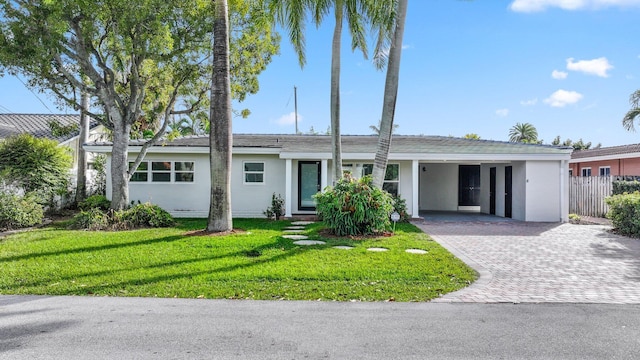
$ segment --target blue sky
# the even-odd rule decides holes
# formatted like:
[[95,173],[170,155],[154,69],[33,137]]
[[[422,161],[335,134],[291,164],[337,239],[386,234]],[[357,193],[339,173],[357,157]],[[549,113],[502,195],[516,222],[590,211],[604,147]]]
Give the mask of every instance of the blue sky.
[[[476,133],[484,139],[507,140],[509,128],[518,122],[529,122],[537,128],[540,138],[549,143],[555,136],[600,143],[604,146],[640,143],[640,133],[627,132],[621,125],[621,119],[629,108],[629,95],[640,87],[640,44],[635,31],[640,15],[640,0],[476,0],[472,1],[444,0],[430,1],[410,0],[404,40],[400,84],[395,121],[399,126],[397,133],[454,136]],[[306,133],[311,127],[324,133],[329,125],[329,90],[332,24],[329,20],[319,30],[310,25],[307,29],[307,65],[301,70],[287,38],[283,36],[281,51],[260,78],[261,91],[235,108],[249,108],[252,113],[248,119],[234,119],[234,133],[293,133],[293,86],[298,88],[299,129]],[[349,35],[345,32],[343,39],[341,90],[342,98],[342,134],[371,134],[370,125],[377,125],[381,115],[385,73],[377,70],[359,52],[351,53]],[[34,95],[15,78],[0,78],[0,112],[29,113],[57,113],[69,111],[57,109],[47,94]]]

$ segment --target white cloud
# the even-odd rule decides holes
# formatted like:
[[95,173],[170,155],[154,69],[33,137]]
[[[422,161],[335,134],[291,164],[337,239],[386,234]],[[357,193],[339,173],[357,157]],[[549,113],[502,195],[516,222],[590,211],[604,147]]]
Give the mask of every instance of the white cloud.
[[[283,115],[278,119],[274,122],[276,123],[283,126],[296,124],[295,123],[295,112],[291,112],[291,113]],[[298,123],[302,122],[302,117],[299,113],[298,116]]]
[[577,92],[573,91],[568,91],[560,89],[555,92],[548,98],[543,101],[553,107],[564,107],[564,106],[576,103],[582,99],[583,95]]
[[538,100],[539,99],[535,98],[533,99],[520,101],[520,104],[523,106],[532,106],[537,104]]
[[500,117],[504,117],[508,116],[509,112],[509,109],[505,108],[503,109],[499,109],[494,113]]
[[600,58],[589,60],[582,60],[576,61],[572,58],[568,58],[566,61],[568,70],[584,72],[584,73],[594,75],[601,77],[608,77],[607,71],[614,68],[608,61],[606,57],[600,57]]
[[611,7],[625,7],[640,6],[640,0],[514,0],[508,7],[513,11],[518,12],[538,12],[554,7],[570,11],[588,9],[597,9]]
[[402,45],[402,50],[410,49],[414,48],[413,45],[405,44]]
[[562,79],[566,79],[568,75],[568,73],[566,72],[555,70],[553,70],[552,75],[551,73],[552,78],[562,80]]

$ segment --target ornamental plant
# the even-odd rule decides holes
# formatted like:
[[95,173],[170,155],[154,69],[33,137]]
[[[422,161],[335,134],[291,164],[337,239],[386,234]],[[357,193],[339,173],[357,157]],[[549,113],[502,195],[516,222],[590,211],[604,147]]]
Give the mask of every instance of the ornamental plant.
[[317,213],[331,232],[338,236],[354,236],[379,234],[390,228],[390,221],[389,217],[394,208],[394,200],[389,193],[372,185],[372,177],[368,175],[363,177],[359,180],[352,178],[350,174],[346,174],[334,187],[328,187],[322,192],[315,195]]
[[611,220],[614,227],[621,234],[636,237],[640,237],[640,192],[637,191],[630,194],[624,194],[614,195],[605,199],[606,202],[609,207],[609,211],[606,216]]

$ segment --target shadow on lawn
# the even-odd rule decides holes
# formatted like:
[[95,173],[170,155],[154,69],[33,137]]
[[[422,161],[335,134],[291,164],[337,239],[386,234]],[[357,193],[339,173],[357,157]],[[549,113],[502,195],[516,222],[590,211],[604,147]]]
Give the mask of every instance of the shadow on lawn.
[[[192,277],[211,273],[226,272],[281,260],[299,254],[316,247],[299,247],[284,239],[279,237],[275,242],[233,252],[160,263],[149,265],[87,272],[65,276],[55,276],[44,279],[32,281],[23,281],[14,286],[19,287],[32,287],[45,286],[53,282],[70,281],[83,282],[79,279],[123,273],[176,267],[203,262],[207,262],[236,257],[245,258],[247,262],[216,268],[208,268],[207,270],[177,274],[165,275],[150,277],[145,277],[100,285],[90,286],[64,291],[54,291],[50,292],[61,295],[104,293],[108,289],[118,290],[129,285],[145,285],[159,282]],[[36,254],[31,257],[55,256],[81,252],[100,251],[124,246],[110,246],[94,247],[56,252]],[[123,244],[132,246],[141,245],[184,239],[184,236],[173,236],[164,238],[152,239],[133,243]],[[261,258],[264,251],[280,248],[284,253],[274,256]],[[16,259],[25,258],[30,258],[30,256],[15,256]]]
[[96,246],[86,247],[57,251],[44,252],[4,257],[0,257],[0,262],[7,262],[37,258],[42,257],[70,254],[113,249],[129,247],[159,243],[164,242],[170,242],[183,239],[185,236],[179,235],[151,239],[133,242],[129,242]]
[[[288,249],[282,248],[283,253],[274,256],[261,258],[249,256],[246,250],[220,255],[171,262],[149,266],[145,266],[136,268],[119,270],[124,271],[141,270],[177,266],[192,263],[216,260],[224,258],[242,256],[252,260],[247,262],[214,268],[210,268],[200,271],[192,271],[185,273],[144,277],[117,282],[106,285],[87,286],[81,289],[83,293],[88,294],[103,292],[108,289],[117,290],[133,285],[137,286],[193,277],[203,275],[217,273],[230,272],[235,270],[249,268],[271,262],[279,261],[305,252],[315,247],[294,247]],[[278,242],[256,247],[251,250],[261,254],[265,250],[275,249]],[[78,294],[77,290],[70,290],[65,294]],[[83,276],[95,276],[94,272]]]

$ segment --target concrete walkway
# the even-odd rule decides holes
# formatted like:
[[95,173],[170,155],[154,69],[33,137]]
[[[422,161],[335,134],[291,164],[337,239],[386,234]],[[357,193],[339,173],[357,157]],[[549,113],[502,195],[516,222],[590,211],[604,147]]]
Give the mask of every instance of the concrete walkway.
[[536,223],[527,223],[515,221],[501,222],[438,222],[420,221],[414,223],[435,240],[476,270],[480,275],[479,280],[469,287],[434,300],[434,302],[527,303],[589,303],[612,304],[640,304],[640,240],[619,236],[610,232],[608,226]]

